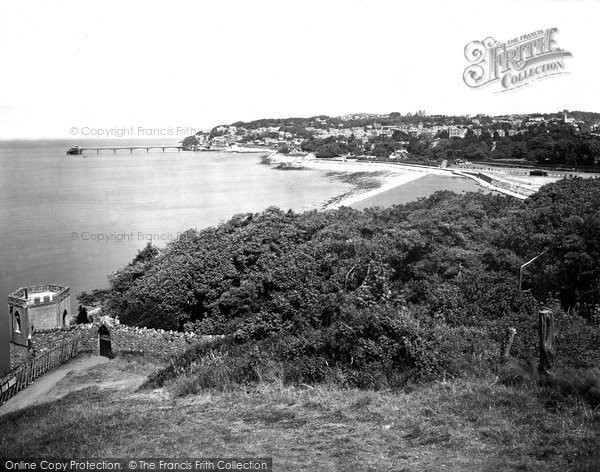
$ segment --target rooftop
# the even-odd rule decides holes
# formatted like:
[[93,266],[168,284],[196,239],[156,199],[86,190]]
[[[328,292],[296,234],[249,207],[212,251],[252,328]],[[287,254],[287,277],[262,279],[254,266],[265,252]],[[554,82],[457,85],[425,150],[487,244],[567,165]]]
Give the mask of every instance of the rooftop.
[[49,301],[53,301],[56,296],[70,288],[68,287],[52,284],[45,285],[31,286],[25,287],[21,287],[8,296],[23,300],[29,305],[34,305],[37,298],[38,303],[43,302],[45,297],[49,297]]

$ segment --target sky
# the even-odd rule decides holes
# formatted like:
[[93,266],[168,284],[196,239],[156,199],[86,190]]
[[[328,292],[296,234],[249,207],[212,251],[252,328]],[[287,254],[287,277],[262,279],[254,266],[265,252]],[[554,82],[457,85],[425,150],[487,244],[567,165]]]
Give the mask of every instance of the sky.
[[[600,13],[600,2],[566,0],[424,1],[350,1],[307,0],[292,2],[264,0],[202,1],[25,0],[0,2],[0,139],[89,138],[120,129],[133,130],[132,138],[163,133],[176,137],[220,124],[264,118],[324,115],[335,116],[360,112],[380,113],[425,111],[429,114],[492,114],[553,112],[565,109],[600,112],[600,81],[595,29]],[[550,77],[502,94],[497,85],[471,89],[464,83],[463,72],[469,64],[463,51],[469,42],[490,37],[502,42],[540,29],[559,28],[554,38],[559,47],[573,54],[564,60],[566,74]]]

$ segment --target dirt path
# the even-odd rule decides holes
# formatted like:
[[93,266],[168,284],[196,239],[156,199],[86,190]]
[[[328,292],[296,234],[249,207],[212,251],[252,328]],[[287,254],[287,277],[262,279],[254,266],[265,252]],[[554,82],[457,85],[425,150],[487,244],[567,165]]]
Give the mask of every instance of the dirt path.
[[109,359],[104,357],[88,355],[83,355],[49,372],[34,382],[5,403],[0,406],[0,416],[23,408],[29,406],[54,400],[63,396],[72,391],[88,387],[90,384],[67,382],[69,387],[60,385],[62,380],[68,377],[74,377],[83,372],[87,372],[95,367],[109,362]]

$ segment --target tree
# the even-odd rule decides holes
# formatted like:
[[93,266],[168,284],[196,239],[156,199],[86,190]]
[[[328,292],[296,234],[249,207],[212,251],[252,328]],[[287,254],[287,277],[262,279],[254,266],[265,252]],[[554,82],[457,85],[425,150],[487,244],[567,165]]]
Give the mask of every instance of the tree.
[[377,157],[383,158],[387,158],[395,151],[395,147],[393,143],[388,140],[381,140],[376,142],[372,154]]
[[77,324],[86,324],[89,322],[87,309],[82,305],[79,305],[78,310],[77,318],[76,320]]
[[315,153],[316,157],[321,158],[331,158],[335,157],[340,156],[344,153],[344,148],[343,150],[339,143],[329,143],[321,145],[317,148]]
[[197,137],[194,135],[190,136],[188,136],[184,138],[181,142],[181,143],[184,147],[187,146],[193,146],[198,144]]
[[133,265],[137,263],[145,263],[151,260],[158,255],[159,251],[157,247],[153,246],[151,242],[147,242],[146,246],[143,249],[138,251],[138,253],[131,263]]
[[465,157],[470,160],[483,160],[489,158],[489,149],[486,142],[481,142],[477,144],[474,143],[469,145],[465,148]]

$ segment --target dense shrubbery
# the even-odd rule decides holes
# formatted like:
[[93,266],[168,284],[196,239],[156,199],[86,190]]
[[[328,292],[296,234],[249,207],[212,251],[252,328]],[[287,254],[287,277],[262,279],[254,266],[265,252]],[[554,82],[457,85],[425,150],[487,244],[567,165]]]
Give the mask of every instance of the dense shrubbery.
[[[425,200],[388,209],[372,209],[362,212],[344,208],[336,211],[295,214],[272,208],[258,214],[238,215],[222,225],[200,231],[190,230],[159,252],[150,245],[127,266],[111,277],[103,308],[126,324],[230,335],[229,340],[188,353],[150,382],[157,385],[179,374],[193,375],[184,390],[205,385],[256,382],[268,370],[285,383],[305,383],[335,380],[338,384],[375,387],[399,386],[414,378],[431,378],[459,374],[492,365],[502,333],[510,326],[518,329],[512,353],[524,360],[536,355],[536,311],[543,305],[554,304],[558,331],[557,343],[562,363],[575,367],[590,367],[600,360],[597,348],[600,332],[593,322],[600,304],[600,216],[600,186],[597,181],[573,179],[547,186],[525,203],[498,196],[439,192]],[[529,292],[519,292],[519,266],[542,251],[546,253],[523,274]],[[208,374],[207,364],[223,366],[217,381]]]

